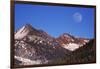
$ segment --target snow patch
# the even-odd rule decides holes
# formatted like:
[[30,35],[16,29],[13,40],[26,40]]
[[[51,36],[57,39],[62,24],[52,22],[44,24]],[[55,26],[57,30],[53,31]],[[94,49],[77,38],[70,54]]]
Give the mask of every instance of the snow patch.
[[69,50],[72,51],[73,51],[79,48],[81,46],[78,44],[74,43],[70,43],[68,44],[63,44],[63,46],[64,48]]
[[88,40],[84,40],[84,42],[88,43],[90,41]]
[[24,27],[26,26],[23,26],[15,35],[15,39],[21,39],[26,36],[29,32],[29,30]]
[[20,56],[15,56],[15,59],[20,60],[18,61],[22,61],[22,64],[27,65],[40,64],[41,64],[41,60],[34,60],[34,61],[26,58],[18,57]]

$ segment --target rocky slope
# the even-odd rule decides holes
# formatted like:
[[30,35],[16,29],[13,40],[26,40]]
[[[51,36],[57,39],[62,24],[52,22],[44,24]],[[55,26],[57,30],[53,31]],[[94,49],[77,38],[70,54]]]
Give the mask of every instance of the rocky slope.
[[77,38],[69,34],[65,33],[64,34],[57,38],[57,40],[63,48],[67,49],[71,51],[73,51],[83,46],[90,41],[88,40],[90,39],[82,38]]
[[[15,45],[14,43],[15,50],[14,48],[15,53],[14,57],[15,61],[15,65],[30,65],[47,64],[71,64],[77,62],[75,63],[79,63],[78,60],[74,61],[75,59],[75,58],[83,56],[83,54],[85,55],[85,51],[90,54],[87,55],[86,53],[87,57],[87,58],[84,57],[83,59],[79,58],[81,60],[85,59],[84,60],[84,63],[89,61],[85,61],[86,60],[89,58],[93,58],[91,55],[96,51],[89,52],[91,51],[89,50],[94,50],[91,48],[95,48],[92,46],[94,46],[93,44],[94,42],[89,39],[81,38],[77,38],[69,34],[65,33],[57,38],[55,38],[51,36],[42,30],[33,28],[30,24],[27,24],[24,26],[15,33]],[[95,55],[94,58],[94,59],[90,59],[90,61],[94,60],[95,61]],[[82,53],[80,54],[78,54],[78,53],[79,50],[79,53]],[[92,57],[89,57],[87,56],[91,56]],[[79,55],[74,55],[77,54]]]

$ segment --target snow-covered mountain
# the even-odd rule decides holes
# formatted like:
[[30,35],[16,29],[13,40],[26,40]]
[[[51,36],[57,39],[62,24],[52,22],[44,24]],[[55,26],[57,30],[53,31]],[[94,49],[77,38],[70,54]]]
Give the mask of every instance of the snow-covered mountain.
[[83,46],[90,41],[89,39],[81,38],[77,38],[67,33],[64,33],[64,34],[57,38],[58,43],[60,43],[60,45],[66,49],[67,49],[71,51],[73,51]]
[[[55,38],[51,36],[46,32],[42,30],[34,28],[29,24],[26,24],[26,25],[22,27],[22,28],[17,31],[16,32],[14,38],[15,36],[15,45],[14,43],[15,49],[14,48],[15,52],[15,56],[14,54],[15,61],[15,65],[30,65],[45,64],[53,64],[51,63],[57,64],[66,63],[69,64],[67,63],[72,63],[74,62],[70,62],[69,59],[70,59],[72,55],[72,51],[73,52],[85,46],[89,43],[90,43],[91,40],[90,39],[82,38],[77,38],[67,33],[65,33],[61,35],[57,38]],[[60,61],[62,62],[57,62]]]
[[27,24],[24,26],[15,33],[15,39],[22,39],[26,36],[29,35],[27,34],[33,30],[31,25],[29,24]]

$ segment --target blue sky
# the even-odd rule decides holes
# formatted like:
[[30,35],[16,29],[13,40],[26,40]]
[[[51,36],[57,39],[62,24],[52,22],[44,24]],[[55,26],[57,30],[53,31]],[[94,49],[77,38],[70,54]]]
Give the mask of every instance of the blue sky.
[[72,7],[56,6],[52,6],[38,5],[22,4],[16,4],[15,7],[15,30],[19,29],[20,28],[26,24],[28,23],[30,24],[34,27],[38,29],[41,29],[47,32],[49,32],[47,33],[54,37],[58,37],[62,34],[65,33],[69,33],[75,36],[87,38],[94,38],[94,8],[88,8]]

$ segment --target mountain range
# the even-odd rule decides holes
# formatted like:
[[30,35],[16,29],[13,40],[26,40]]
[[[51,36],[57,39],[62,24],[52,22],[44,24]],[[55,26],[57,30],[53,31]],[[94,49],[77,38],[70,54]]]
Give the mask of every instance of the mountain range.
[[15,62],[15,66],[18,65],[42,65],[47,64],[47,65],[51,64],[49,65],[56,64],[69,64],[86,63],[92,63],[96,62],[96,54],[95,49],[96,49],[95,45],[95,41],[94,39],[82,38],[76,37],[70,34],[66,33],[63,34],[56,38],[55,38],[51,36],[46,32],[40,29],[37,29],[33,27],[31,26],[33,25],[27,24],[21,28],[14,33],[15,44],[14,45],[14,52],[15,52],[14,56]]

